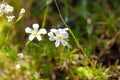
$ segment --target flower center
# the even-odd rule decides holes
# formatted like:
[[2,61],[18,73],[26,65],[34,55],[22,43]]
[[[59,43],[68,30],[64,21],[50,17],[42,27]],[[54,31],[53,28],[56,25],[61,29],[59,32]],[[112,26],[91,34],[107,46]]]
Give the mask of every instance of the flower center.
[[35,38],[37,36],[37,32],[33,31],[32,34]]
[[63,38],[63,36],[61,34],[56,37],[60,40],[64,39]]

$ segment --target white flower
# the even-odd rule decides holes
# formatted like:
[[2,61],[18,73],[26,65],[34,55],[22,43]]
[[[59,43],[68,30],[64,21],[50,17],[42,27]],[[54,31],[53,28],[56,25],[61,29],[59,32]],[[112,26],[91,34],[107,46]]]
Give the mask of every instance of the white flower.
[[33,29],[33,30],[30,28],[29,27],[25,28],[25,32],[27,33],[31,33],[29,37],[30,42],[31,41],[36,37],[39,41],[42,40],[40,33],[41,34],[46,34],[47,33],[46,29],[42,29],[38,30],[39,26],[38,24],[34,24],[32,25]]
[[18,56],[20,59],[23,58],[23,53],[19,53]]
[[7,14],[11,12],[13,12],[14,8],[11,6],[7,4],[6,3],[4,10],[5,13]]
[[5,6],[5,4],[0,4],[0,13],[2,13]]
[[20,64],[17,64],[15,67],[16,70],[20,69]]
[[49,40],[52,41],[56,41],[55,44],[55,45],[57,48],[60,44],[61,42],[63,46],[67,46],[68,45],[67,41],[64,40],[69,37],[68,31],[67,33],[68,28],[64,28],[66,29],[51,29],[49,33],[48,34],[49,37],[50,35]]
[[16,17],[14,16],[6,16],[6,17],[8,20],[8,22],[11,22],[13,19],[14,18]]
[[25,13],[25,9],[23,8],[22,7],[19,14],[21,15]]

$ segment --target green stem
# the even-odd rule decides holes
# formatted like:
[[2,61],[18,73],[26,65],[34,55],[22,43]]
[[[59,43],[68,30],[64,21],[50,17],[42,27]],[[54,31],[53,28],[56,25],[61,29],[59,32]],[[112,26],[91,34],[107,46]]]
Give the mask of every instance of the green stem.
[[26,42],[25,47],[31,42],[32,41],[27,41],[27,44]]
[[48,5],[47,5],[44,15],[44,16],[42,24],[42,28],[46,27],[45,26],[46,19],[48,11]]

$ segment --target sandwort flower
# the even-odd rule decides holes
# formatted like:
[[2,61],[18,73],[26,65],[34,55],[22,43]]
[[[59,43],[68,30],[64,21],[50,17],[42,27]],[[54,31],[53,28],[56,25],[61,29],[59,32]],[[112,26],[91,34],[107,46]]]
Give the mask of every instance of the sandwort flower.
[[20,68],[20,64],[16,64],[15,67],[16,70],[19,70]]
[[19,16],[17,20],[18,21],[24,16],[25,10],[24,8],[21,8],[20,13],[19,11]]
[[32,25],[33,29],[29,28],[30,27],[25,28],[25,32],[28,33],[30,33],[29,40],[32,41],[35,37],[39,40],[38,41],[42,40],[40,33],[41,34],[46,34],[47,33],[46,29],[42,29],[38,30],[39,26],[38,24],[34,24]]
[[21,15],[25,13],[25,9],[23,8],[22,7],[19,14]]
[[20,59],[23,58],[23,53],[19,53],[18,56]]
[[11,12],[13,12],[14,8],[8,4],[6,4],[4,10],[5,13],[8,14]]
[[51,29],[49,33],[48,32],[49,40],[52,41],[56,41],[55,44],[56,48],[57,47],[61,44],[60,43],[64,46],[67,46],[68,44],[66,40],[64,39],[67,39],[69,36],[68,31],[67,33],[68,28],[63,28],[65,29]]
[[9,20],[7,21],[10,22],[16,17],[14,16],[7,16],[5,17]]

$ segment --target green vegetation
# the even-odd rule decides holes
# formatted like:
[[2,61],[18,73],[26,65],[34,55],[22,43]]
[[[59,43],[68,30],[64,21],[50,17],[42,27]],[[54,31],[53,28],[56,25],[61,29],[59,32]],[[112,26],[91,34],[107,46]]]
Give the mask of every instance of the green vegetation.
[[[14,11],[7,14],[6,12],[0,13],[0,80],[118,80],[120,77],[120,42],[119,37],[120,39],[120,9],[119,0],[5,0],[0,3],[8,4],[14,7]],[[25,33],[26,26],[32,28],[32,24],[39,23],[39,28],[45,28],[48,34],[51,29],[58,29],[62,28],[63,29],[67,28],[70,29],[65,31],[69,33],[69,38],[64,38],[68,42],[68,46],[64,46],[61,44],[57,47],[55,47],[55,41],[50,41],[48,35],[46,34],[41,35],[42,39],[41,41],[38,41],[36,37],[33,41],[29,41],[29,34]],[[15,16],[12,21],[9,22],[5,16],[11,15]],[[20,13],[21,8],[25,8],[25,13]],[[63,38],[65,36],[59,36],[59,39]]]

